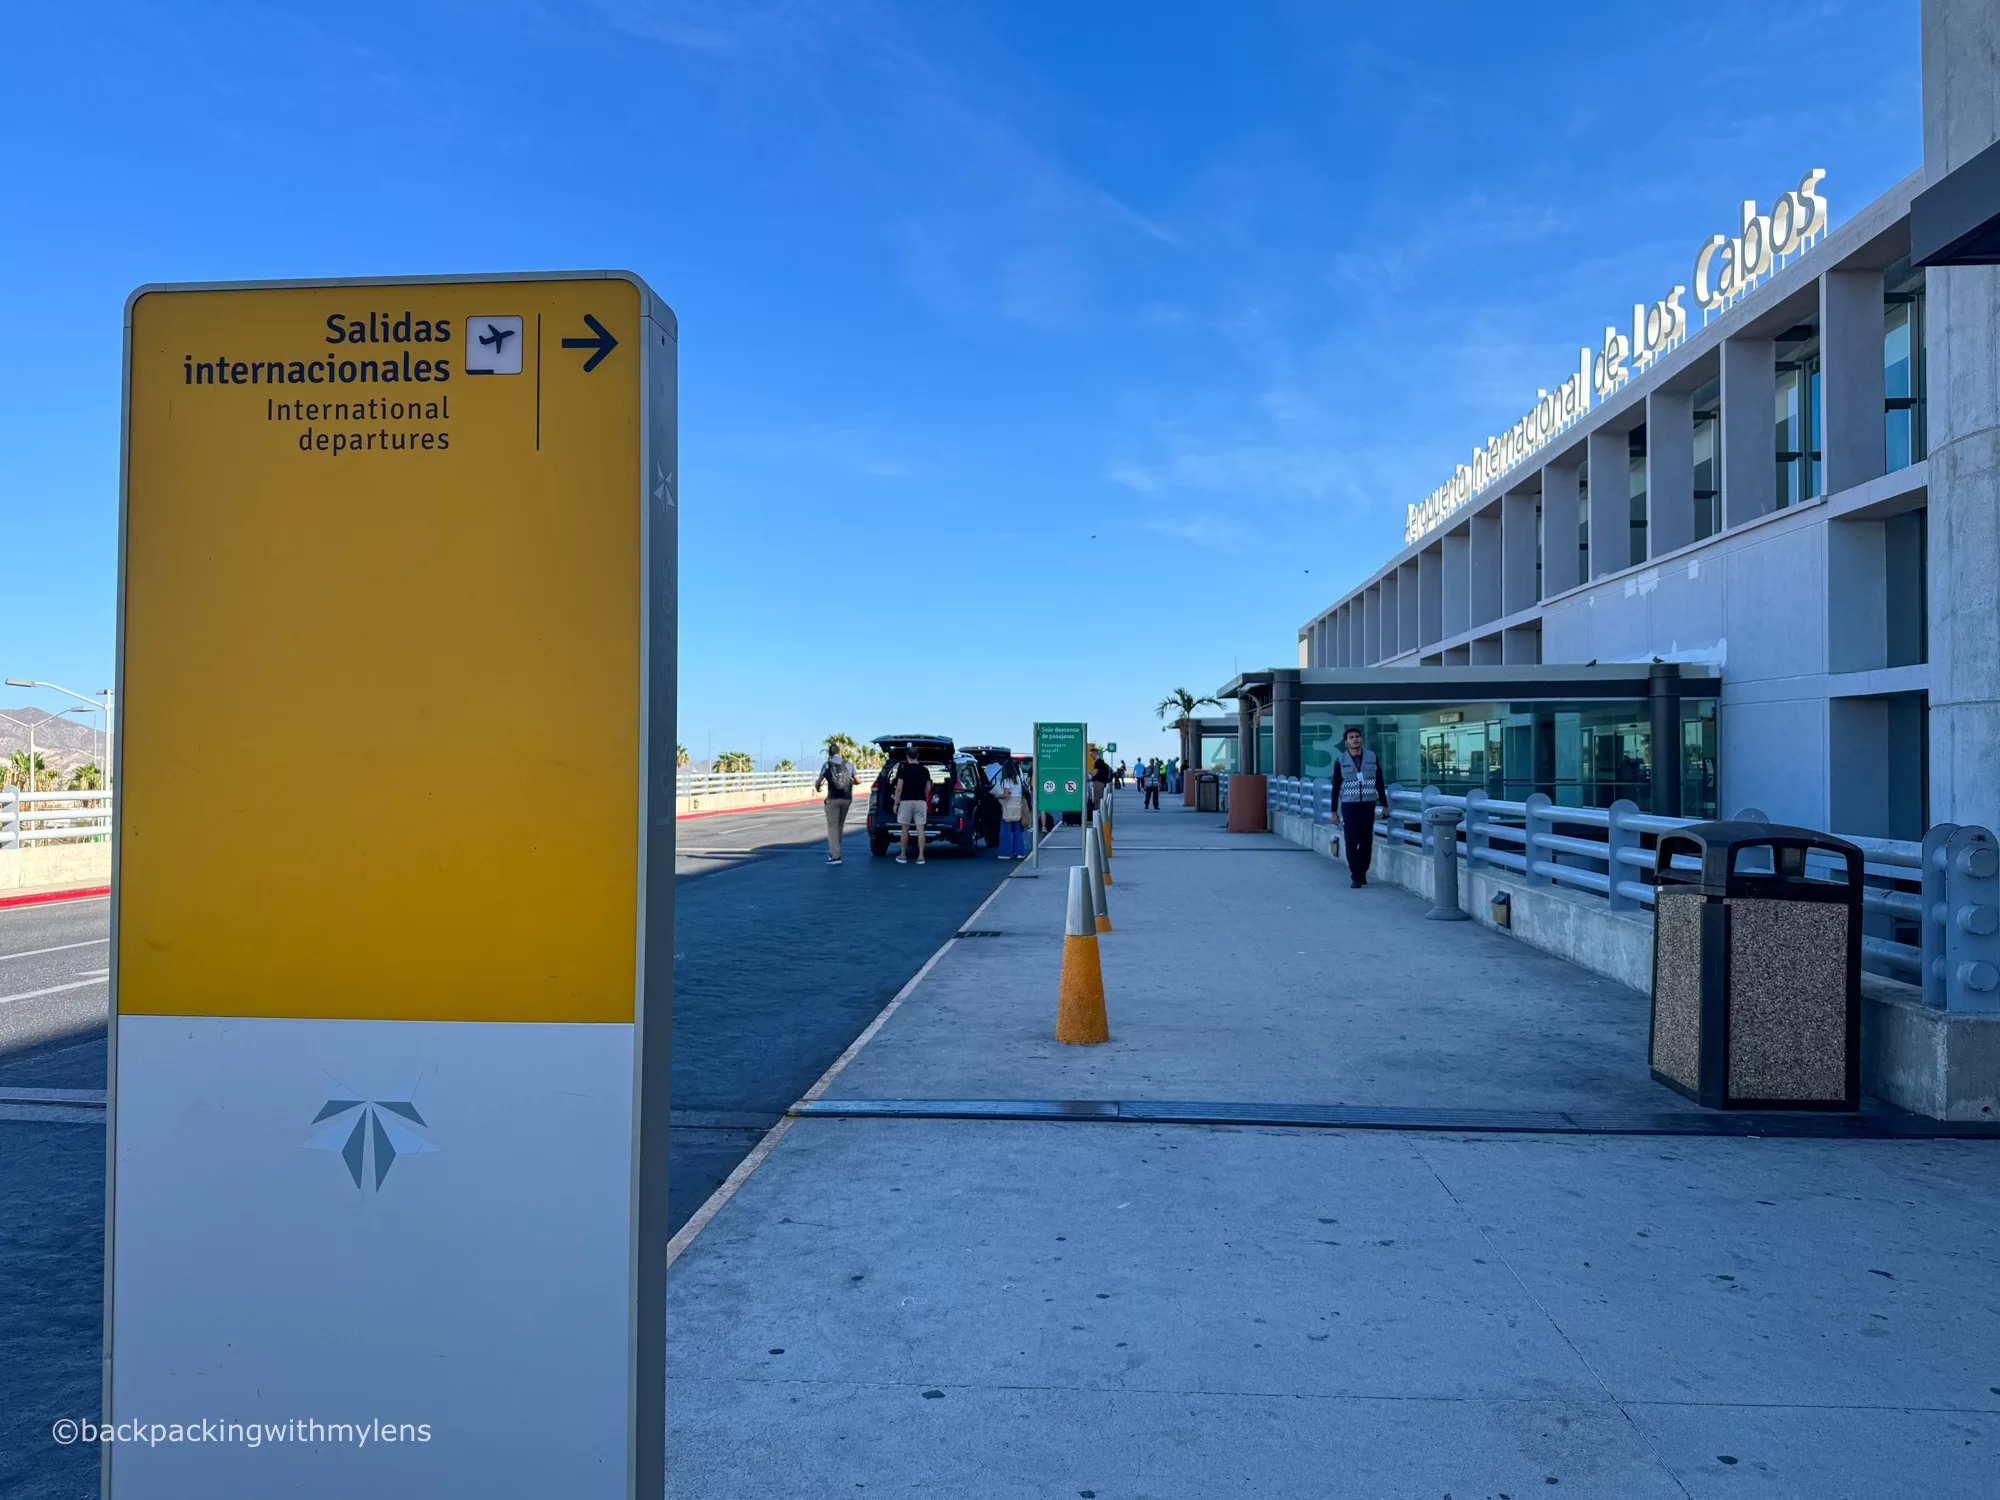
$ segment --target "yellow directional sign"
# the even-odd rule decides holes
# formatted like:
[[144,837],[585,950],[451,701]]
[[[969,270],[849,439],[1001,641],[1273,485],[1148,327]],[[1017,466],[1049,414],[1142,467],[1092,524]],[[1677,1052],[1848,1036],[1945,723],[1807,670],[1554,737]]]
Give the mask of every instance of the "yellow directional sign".
[[428,1493],[657,1496],[664,1482],[664,1289],[672,925],[676,537],[675,318],[636,277],[581,273],[503,278],[143,288],[128,304],[112,977],[108,1420],[141,1423],[192,1410],[235,1428],[368,1412],[370,1438],[107,1446],[107,1495]]
[[643,456],[647,294],[624,278],[142,292],[132,303],[125,574],[119,1006],[122,1013],[584,1021],[633,1019],[640,762]]

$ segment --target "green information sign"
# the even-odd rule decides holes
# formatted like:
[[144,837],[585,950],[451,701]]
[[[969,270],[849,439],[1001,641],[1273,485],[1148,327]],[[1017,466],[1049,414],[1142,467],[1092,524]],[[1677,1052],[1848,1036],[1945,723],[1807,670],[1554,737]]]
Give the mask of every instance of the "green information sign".
[[1035,727],[1035,806],[1037,811],[1059,815],[1066,812],[1082,812],[1085,806],[1087,726],[1083,722],[1069,723],[1037,723]]
[[1108,742],[1104,748],[1107,753],[1116,753],[1118,749],[1117,742]]

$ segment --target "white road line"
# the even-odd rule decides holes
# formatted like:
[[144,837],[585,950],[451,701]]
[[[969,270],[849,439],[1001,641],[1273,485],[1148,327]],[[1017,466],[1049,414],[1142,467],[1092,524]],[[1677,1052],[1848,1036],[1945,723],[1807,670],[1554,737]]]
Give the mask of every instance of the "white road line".
[[58,945],[42,949],[8,954],[0,954],[0,962],[77,949],[84,947],[108,944],[110,938]]
[[[765,1160],[798,1120],[788,1113],[762,1137],[758,1144],[670,1240],[665,1263],[670,1268]],[[800,1104],[816,1100],[874,1037],[958,940],[954,935],[941,945],[854,1041],[803,1095]],[[960,931],[974,923],[1007,887],[1004,878],[974,912],[959,924]]]
[[40,997],[106,983],[107,977],[98,977],[16,994],[0,996],[0,1004]]

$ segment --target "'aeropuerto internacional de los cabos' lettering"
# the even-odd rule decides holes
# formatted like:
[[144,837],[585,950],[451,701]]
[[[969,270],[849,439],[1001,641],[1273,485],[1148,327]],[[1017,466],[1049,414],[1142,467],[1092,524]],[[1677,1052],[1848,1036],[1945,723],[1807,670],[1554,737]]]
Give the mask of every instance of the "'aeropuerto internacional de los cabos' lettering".
[[[1422,502],[1408,506],[1405,543],[1426,535],[1494,480],[1537,451],[1593,409],[1593,397],[1600,403],[1687,338],[1687,315],[1680,302],[1689,289],[1678,284],[1660,301],[1634,304],[1630,335],[1607,325],[1600,350],[1581,349],[1579,371],[1554,390],[1538,389],[1536,406],[1504,434],[1491,438]],[[1779,195],[1769,213],[1759,214],[1754,199],[1743,202],[1740,232],[1734,237],[1712,234],[1697,254],[1693,270],[1696,301],[1707,319],[1721,314],[1792,257],[1824,237],[1829,221],[1827,202],[1819,190],[1825,171],[1813,168],[1796,189]]]

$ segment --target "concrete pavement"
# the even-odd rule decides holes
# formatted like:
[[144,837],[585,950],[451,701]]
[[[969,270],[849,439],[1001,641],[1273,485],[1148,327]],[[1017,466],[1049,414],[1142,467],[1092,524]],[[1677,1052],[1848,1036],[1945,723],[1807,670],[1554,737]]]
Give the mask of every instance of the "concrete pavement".
[[[670,1494],[678,1499],[883,1493],[984,1497],[1437,1496],[1990,1496],[2000,1445],[2000,1143],[1526,1135],[810,1117],[800,1118],[675,1265],[670,1282]],[[1113,1043],[1081,1050],[1052,1043],[1061,873],[1074,851],[1007,885],[979,921],[1002,937],[958,940],[828,1090],[827,1098],[1200,1099],[1670,1111],[1688,1107],[1645,1077],[1643,998],[1469,925],[1423,923],[1419,901],[1393,889],[1348,890],[1343,871],[1189,812],[1140,813],[1129,798],[1120,822],[1104,958]]]

